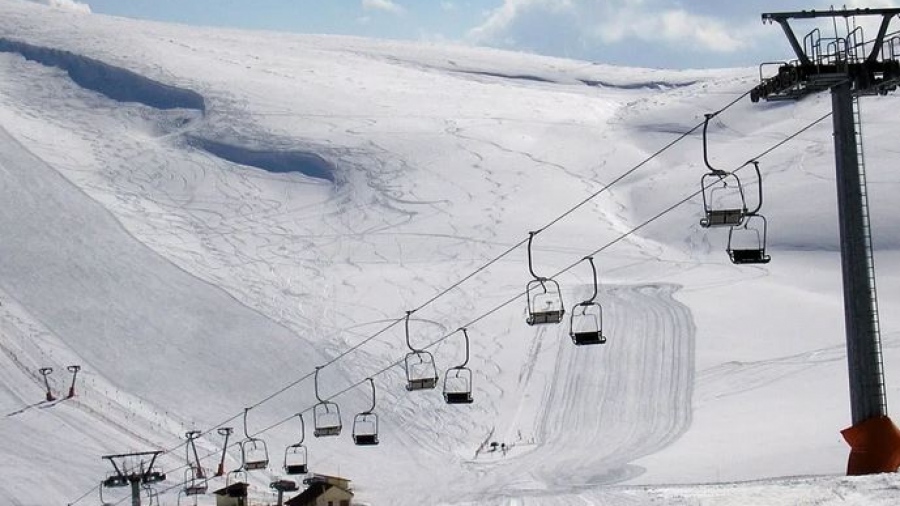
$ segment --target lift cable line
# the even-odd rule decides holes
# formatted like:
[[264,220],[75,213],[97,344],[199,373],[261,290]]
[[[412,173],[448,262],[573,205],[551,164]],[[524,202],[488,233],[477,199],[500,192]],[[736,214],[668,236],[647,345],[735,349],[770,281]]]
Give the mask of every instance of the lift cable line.
[[[592,252],[587,256],[594,256],[622,241],[681,206],[691,201],[700,195],[703,189],[701,188],[671,205],[602,246]],[[459,331],[471,327],[484,320],[517,301],[527,294],[523,291],[504,301],[471,320],[461,328],[438,338],[420,349],[425,350],[431,349],[454,335]],[[770,154],[830,117],[832,113],[828,112],[755,156],[731,172],[739,172],[748,166]],[[359,387],[368,381],[381,375],[392,369],[404,364],[405,357],[390,363],[363,379],[351,384],[321,401],[328,402]],[[266,433],[289,422],[303,413],[311,411],[316,407],[312,405],[270,425],[253,434],[255,436]],[[554,274],[551,278],[555,278],[573,269],[586,259],[581,258]],[[95,489],[91,489],[81,497],[72,502],[70,506],[74,505],[92,493]],[[163,491],[175,490],[180,484],[168,488]],[[210,452],[204,458],[216,455],[218,452]]]
[[[664,153],[691,135],[703,126],[702,122],[695,125],[655,151],[596,191],[592,193],[532,233],[537,235],[555,225]],[[318,369],[330,366],[398,325],[406,317],[401,317],[393,320],[383,328],[327,361],[322,365],[285,385],[258,401],[246,407],[247,410],[255,409],[317,374]],[[501,253],[409,312],[414,313],[433,303],[492,265],[506,257],[529,241],[531,235],[508,248]],[[716,111],[707,115],[715,117],[731,108],[752,93],[752,89],[744,92]],[[241,417],[243,413],[237,413],[199,434],[205,435]],[[184,443],[163,451],[167,453],[174,451],[181,447]],[[77,500],[79,501],[94,491],[90,490]]]
[[[597,197],[688,137],[704,124],[698,123],[669,142],[620,175],[549,222],[538,230],[534,231],[536,235],[553,226],[567,217]],[[311,377],[316,376],[319,368],[323,368],[331,365],[373,340],[391,329],[405,319],[401,317],[396,319],[380,330],[326,362],[321,366],[278,389],[245,409],[253,409],[267,402]],[[415,312],[420,310],[434,302],[487,268],[510,254],[529,240],[527,238],[520,241],[446,289],[411,311]],[[710,114],[714,117],[729,109],[751,94],[752,89],[743,93],[721,108]],[[200,433],[205,435],[241,417],[243,413],[237,413],[213,426],[208,430]],[[93,489],[84,494],[71,504],[77,503],[93,492]],[[163,451],[164,454],[174,451],[181,447],[184,443]],[[504,307],[525,294],[521,294],[501,305]],[[798,134],[806,130],[804,127]],[[281,425],[284,421],[275,425]]]

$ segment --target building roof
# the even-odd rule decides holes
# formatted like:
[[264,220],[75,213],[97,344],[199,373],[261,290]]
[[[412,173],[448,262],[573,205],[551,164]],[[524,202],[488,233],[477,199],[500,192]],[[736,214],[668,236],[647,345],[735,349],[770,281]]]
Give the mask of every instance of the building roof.
[[309,486],[304,492],[284,502],[285,506],[304,506],[308,504],[312,504],[315,500],[317,498],[323,494],[333,486],[326,483],[317,482]]
[[346,489],[327,483],[317,481],[309,486],[304,492],[284,502],[285,506],[305,506],[314,504],[315,500],[329,490],[333,488],[337,489],[346,493],[351,497],[354,496],[352,492]]
[[238,482],[227,486],[214,492],[214,494],[219,495],[227,495],[231,496],[240,495],[245,495],[246,491],[249,486],[247,483],[242,482]]

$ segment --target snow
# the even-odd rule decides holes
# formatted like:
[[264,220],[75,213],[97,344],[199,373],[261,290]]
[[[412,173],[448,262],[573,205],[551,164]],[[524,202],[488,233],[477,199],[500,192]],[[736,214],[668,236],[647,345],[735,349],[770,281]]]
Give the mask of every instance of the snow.
[[[733,266],[723,253],[727,233],[699,228],[699,196],[623,239],[622,235],[696,191],[703,171],[699,130],[624,178],[617,178],[753,86],[757,69],[677,71],[626,68],[467,47],[189,27],[71,13],[25,2],[0,0],[0,193],[0,337],[1,493],[12,505],[93,504],[99,500],[97,485],[111,470],[101,455],[158,449],[170,479],[158,486],[163,504],[176,504],[185,462],[184,431],[230,425],[244,438],[241,415],[248,406],[248,430],[268,442],[270,468],[250,474],[256,500],[275,502],[267,483],[280,475],[284,448],[300,439],[297,412],[305,411],[311,471],[348,477],[362,504],[894,504],[898,495],[895,475],[842,478],[848,450],[838,433],[849,421],[830,123],[827,119],[761,159],[773,262],[764,266]],[[894,95],[862,100],[889,407],[900,400],[892,372],[900,357],[900,323],[891,309],[900,301],[900,231],[895,221]],[[735,169],[829,112],[827,95],[796,103],[752,104],[744,97],[710,124],[712,164]],[[529,278],[524,242],[535,229],[534,262],[538,275],[558,275],[567,308],[591,294],[590,268],[579,260],[593,252],[598,268],[607,345],[575,348],[564,326],[526,326],[522,293]],[[410,338],[416,347],[430,345],[441,374],[464,359],[459,327],[468,327],[475,386],[472,405],[447,406],[437,392],[406,392],[399,362],[407,351],[402,316],[411,309]],[[312,438],[313,370],[322,364],[318,393],[340,404],[345,429],[339,438]],[[375,379],[381,445],[355,448],[349,437],[353,414],[369,408],[368,376]],[[50,385],[60,397],[68,391],[70,364],[81,364],[76,397],[47,403],[38,367],[54,367]],[[213,431],[197,440],[204,467],[215,469],[223,440]],[[231,447],[227,469],[239,466],[239,451]],[[123,491],[105,490],[105,501],[123,500]],[[557,221],[571,207],[599,192],[596,197]],[[489,450],[492,441],[508,444],[507,452]]]

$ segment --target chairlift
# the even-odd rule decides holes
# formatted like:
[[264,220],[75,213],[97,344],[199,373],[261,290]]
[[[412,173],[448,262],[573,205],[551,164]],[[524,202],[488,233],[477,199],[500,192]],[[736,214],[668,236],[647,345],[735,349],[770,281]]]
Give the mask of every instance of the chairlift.
[[472,371],[466,367],[469,360],[469,339],[466,328],[460,328],[465,340],[465,359],[460,365],[450,368],[446,373],[444,378],[443,393],[446,404],[469,404],[473,402],[472,393]]
[[130,486],[130,482],[126,476],[119,473],[115,473],[110,475],[102,482],[104,487],[111,488],[116,488]]
[[737,227],[732,227],[729,232],[727,251],[732,263],[737,264],[766,264],[772,259],[766,252],[767,219],[761,214],[752,214],[745,219],[743,224]]
[[528,315],[526,321],[527,325],[548,324],[556,324],[560,323],[565,312],[560,288],[558,283],[553,279],[537,276],[534,271],[532,257],[532,247],[533,237],[539,232],[531,231],[529,235],[527,253],[528,251],[528,267],[533,279],[527,284],[526,289]]
[[269,460],[268,450],[265,441],[259,438],[251,437],[248,432],[247,425],[247,415],[250,409],[245,407],[243,419],[243,427],[245,438],[239,444],[241,450],[242,462],[241,466],[244,470],[249,471],[264,469],[268,466]]
[[321,437],[336,436],[341,433],[342,425],[339,407],[336,403],[324,400],[320,397],[318,389],[318,375],[319,371],[322,367],[320,366],[315,369],[315,393],[316,397],[319,402],[313,407],[314,425],[314,437]]
[[228,496],[234,498],[246,497],[246,488],[238,487],[233,487],[233,485],[242,484],[249,484],[249,476],[248,471],[242,468],[238,468],[227,473],[226,478],[226,488]]
[[184,491],[185,495],[190,496],[204,494],[208,491],[208,481],[201,465],[197,451],[195,441],[200,435],[200,431],[192,430],[185,433],[187,439],[186,448],[186,459],[188,466],[184,474]]
[[369,409],[356,415],[354,419],[352,436],[355,444],[359,446],[371,446],[378,445],[379,441],[378,436],[378,418],[374,411],[376,403],[374,379],[370,378],[366,378],[370,384],[372,395],[372,402]]
[[103,506],[114,506],[117,504],[112,502],[107,502],[104,498],[103,492],[104,488],[111,486],[106,483],[110,480],[108,478],[100,482],[99,488],[98,486],[99,491],[100,505]]
[[710,165],[708,157],[708,146],[707,131],[709,122],[716,114],[706,114],[703,129],[703,153],[704,163],[710,171],[701,177],[701,188],[704,210],[704,218],[700,220],[700,225],[705,228],[715,227],[736,226],[741,224],[747,212],[747,207],[742,184],[736,174],[717,169]]
[[286,474],[291,475],[307,474],[308,470],[308,456],[307,449],[304,444],[305,436],[305,423],[301,412],[297,414],[301,422],[301,437],[298,443],[288,446],[285,451],[284,462],[283,468]]
[[593,277],[593,292],[590,298],[573,306],[570,318],[570,326],[569,335],[575,345],[582,345],[603,344],[607,341],[602,331],[602,307],[595,300],[598,294],[598,284],[596,268],[592,256],[585,257],[591,266]]
[[432,389],[436,386],[438,380],[438,376],[434,358],[432,354],[426,350],[414,348],[411,343],[409,329],[409,322],[411,311],[406,311],[405,326],[406,343],[410,351],[405,357],[405,367],[407,379],[406,389],[409,391]]
[[143,487],[147,498],[147,506],[160,506],[159,496],[158,492],[147,483],[144,483]]

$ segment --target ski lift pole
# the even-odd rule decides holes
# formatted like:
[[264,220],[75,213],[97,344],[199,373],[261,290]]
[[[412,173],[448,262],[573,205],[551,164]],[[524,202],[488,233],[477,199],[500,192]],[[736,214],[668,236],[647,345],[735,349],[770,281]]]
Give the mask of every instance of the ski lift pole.
[[81,365],[71,365],[67,367],[68,371],[72,373],[72,380],[68,394],[67,398],[71,398],[75,396],[75,388],[76,378],[78,373],[81,369]]
[[218,434],[224,436],[225,440],[224,441],[222,453],[220,461],[217,469],[216,476],[219,477],[225,475],[224,468],[224,463],[228,445],[228,440],[233,431],[233,427],[221,427],[217,429]]
[[51,402],[56,400],[51,391],[48,377],[53,371],[53,367],[44,367],[39,369],[40,373],[43,377],[46,389],[46,401]]

